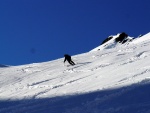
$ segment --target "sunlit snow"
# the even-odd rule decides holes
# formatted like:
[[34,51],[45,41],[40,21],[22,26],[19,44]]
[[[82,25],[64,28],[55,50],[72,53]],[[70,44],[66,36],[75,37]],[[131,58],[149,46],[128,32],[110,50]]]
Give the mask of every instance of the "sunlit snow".
[[0,113],[150,113],[150,90],[149,92],[150,86],[150,33],[149,33],[139,38],[137,38],[130,43],[124,44],[118,44],[114,43],[113,39],[102,45],[94,49],[89,52],[73,56],[72,57],[73,61],[77,64],[75,66],[71,66],[66,62],[64,66],[63,62],[64,58],[59,59],[47,62],[39,63],[35,63],[26,65],[16,66],[0,66]]

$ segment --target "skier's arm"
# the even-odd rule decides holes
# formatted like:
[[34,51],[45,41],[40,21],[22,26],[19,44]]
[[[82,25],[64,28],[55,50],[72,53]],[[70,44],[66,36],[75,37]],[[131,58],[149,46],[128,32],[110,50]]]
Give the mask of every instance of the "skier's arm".
[[64,62],[65,64],[66,59],[65,57]]

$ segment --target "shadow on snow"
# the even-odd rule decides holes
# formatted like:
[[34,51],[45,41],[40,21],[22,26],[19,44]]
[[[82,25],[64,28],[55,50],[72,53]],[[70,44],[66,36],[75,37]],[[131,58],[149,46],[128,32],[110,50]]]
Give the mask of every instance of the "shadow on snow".
[[28,99],[9,101],[10,100],[4,101],[5,100],[0,100],[0,113],[149,113],[150,111],[150,84],[146,82],[142,83],[144,82],[116,89],[104,90],[83,94],[79,94],[68,96],[63,96],[51,98],[37,99]]

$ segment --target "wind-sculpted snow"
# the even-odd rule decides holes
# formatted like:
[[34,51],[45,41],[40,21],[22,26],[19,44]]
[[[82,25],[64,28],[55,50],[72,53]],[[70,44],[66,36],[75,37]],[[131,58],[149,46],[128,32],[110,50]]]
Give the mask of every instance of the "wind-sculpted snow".
[[150,40],[146,39],[150,36],[149,35],[145,35],[137,39],[131,43],[122,45],[118,45],[112,48],[105,48],[105,50],[99,51],[91,51],[87,53],[71,56],[76,65],[71,66],[66,62],[65,66],[63,63],[63,58],[48,62],[38,63],[31,64],[18,66],[0,67],[0,113],[150,113],[150,97],[149,99],[150,91],[149,92],[150,87]]

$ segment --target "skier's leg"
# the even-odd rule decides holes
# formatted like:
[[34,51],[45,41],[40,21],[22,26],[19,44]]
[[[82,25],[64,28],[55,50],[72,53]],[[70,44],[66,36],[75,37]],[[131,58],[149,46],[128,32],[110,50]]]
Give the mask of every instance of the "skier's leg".
[[75,64],[72,60],[69,62],[73,65],[75,65]]
[[68,59],[68,63],[72,65],[71,61],[69,60]]

